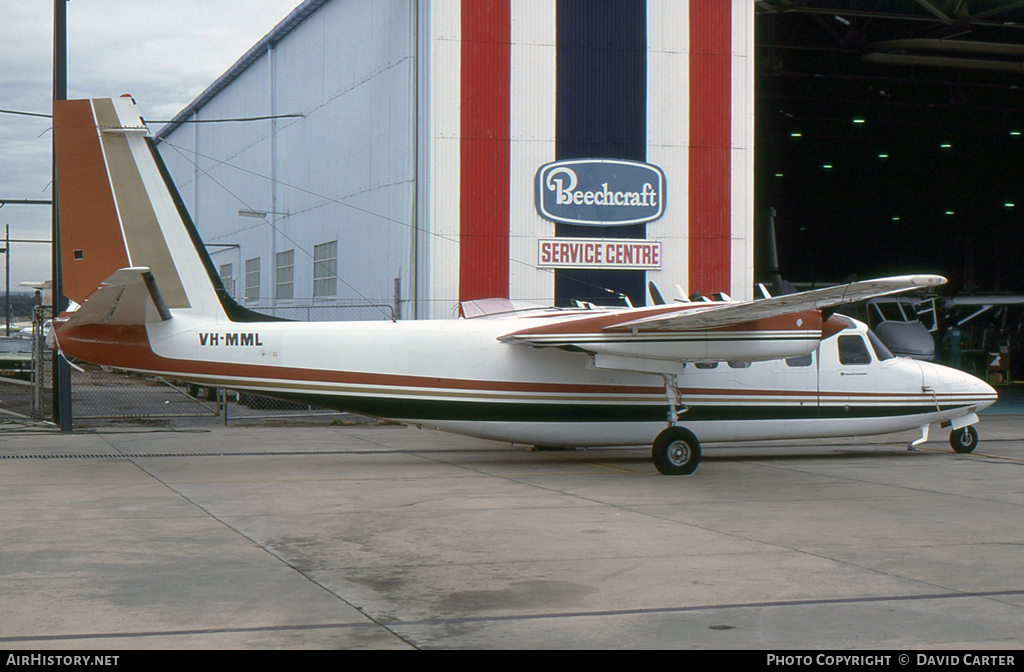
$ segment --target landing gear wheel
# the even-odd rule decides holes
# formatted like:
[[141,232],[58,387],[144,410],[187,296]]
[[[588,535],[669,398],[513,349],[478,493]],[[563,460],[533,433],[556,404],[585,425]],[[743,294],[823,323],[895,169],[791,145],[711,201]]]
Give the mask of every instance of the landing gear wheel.
[[699,464],[701,453],[699,441],[693,433],[681,427],[668,427],[659,434],[652,445],[652,460],[659,473],[666,475],[687,475],[693,473]]
[[968,426],[960,429],[954,430],[950,433],[950,444],[955,452],[965,454],[973,452],[978,443],[978,435],[973,426]]

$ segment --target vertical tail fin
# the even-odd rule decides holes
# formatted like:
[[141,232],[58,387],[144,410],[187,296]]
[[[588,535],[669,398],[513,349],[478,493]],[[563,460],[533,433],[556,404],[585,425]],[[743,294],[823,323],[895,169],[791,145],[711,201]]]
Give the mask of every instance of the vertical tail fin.
[[148,266],[168,308],[241,321],[268,319],[239,306],[225,291],[218,275],[153,143],[134,101],[128,96],[115,99],[54,101],[54,118],[56,179],[64,294],[80,303],[105,280],[121,268]]

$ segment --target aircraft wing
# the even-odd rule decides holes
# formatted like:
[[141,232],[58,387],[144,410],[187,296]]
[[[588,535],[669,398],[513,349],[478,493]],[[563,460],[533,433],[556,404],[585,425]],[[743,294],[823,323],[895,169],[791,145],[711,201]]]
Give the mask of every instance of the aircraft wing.
[[857,282],[753,301],[728,304],[718,304],[705,308],[670,314],[644,317],[615,324],[614,328],[636,328],[640,331],[663,330],[714,329],[751,321],[775,317],[808,310],[820,309],[911,290],[939,286],[946,282],[945,277],[934,275],[913,275],[886,278]]
[[602,313],[594,316],[577,315],[512,332],[501,337],[502,341],[536,347],[574,347],[591,352],[615,352],[641,358],[699,360],[738,359],[742,360],[767,359],[796,356],[812,351],[822,336],[820,309],[893,293],[941,285],[946,279],[933,275],[914,275],[871,280],[748,302],[680,303]]
[[78,326],[97,323],[114,324],[140,324],[160,322],[171,318],[171,314],[161,295],[150,269],[146,267],[130,267],[117,270],[105,280],[84,302],[78,309],[69,314],[67,324]]

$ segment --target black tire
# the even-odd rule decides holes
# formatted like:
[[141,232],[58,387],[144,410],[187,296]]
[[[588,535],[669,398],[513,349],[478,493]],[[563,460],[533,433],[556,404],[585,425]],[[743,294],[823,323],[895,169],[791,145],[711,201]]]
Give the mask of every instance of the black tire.
[[680,427],[669,427],[661,432],[654,441],[652,447],[652,461],[659,472],[664,475],[688,475],[693,473],[699,464],[701,455],[700,445],[696,436],[690,431]]
[[950,445],[956,453],[966,454],[973,452],[978,443],[978,435],[973,426],[968,426],[960,429],[954,430],[950,433]]

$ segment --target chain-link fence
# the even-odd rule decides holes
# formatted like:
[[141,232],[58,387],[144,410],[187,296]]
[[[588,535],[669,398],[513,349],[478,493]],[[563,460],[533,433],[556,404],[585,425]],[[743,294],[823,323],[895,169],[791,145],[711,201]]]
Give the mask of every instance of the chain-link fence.
[[[144,420],[177,418],[216,419],[225,423],[329,420],[346,415],[316,407],[287,402],[243,391],[216,389],[74,361],[71,373],[71,401],[73,421],[108,420]],[[0,375],[0,413],[45,421],[53,418],[54,402],[53,383],[53,352],[45,343],[51,309],[46,306],[36,306],[31,334],[24,337],[18,349],[31,350],[31,368],[26,364],[22,375]],[[315,321],[392,320],[393,306],[385,304],[350,304],[287,306],[261,312],[291,319]]]
[[309,305],[293,305],[281,304],[263,307],[259,306],[247,306],[260,313],[272,316],[291,320],[309,322],[336,321],[393,321],[395,317],[395,306],[385,303],[331,302],[333,303],[316,303]]

